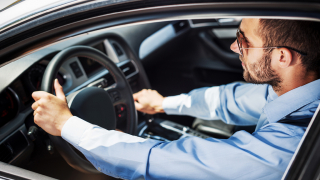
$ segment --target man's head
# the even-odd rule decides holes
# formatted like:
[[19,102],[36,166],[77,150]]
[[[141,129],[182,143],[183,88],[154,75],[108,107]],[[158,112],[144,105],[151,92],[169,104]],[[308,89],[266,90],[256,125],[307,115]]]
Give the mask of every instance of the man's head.
[[[260,84],[265,83],[271,84],[275,90],[279,89],[283,86],[283,82],[298,76],[302,78],[311,72],[317,75],[320,65],[320,23],[307,21],[286,20],[272,19],[243,19],[243,20],[239,28],[238,39],[242,45],[242,54],[240,57],[244,70],[244,79],[249,82]],[[231,45],[231,49],[235,52],[240,53],[237,41],[236,41]]]

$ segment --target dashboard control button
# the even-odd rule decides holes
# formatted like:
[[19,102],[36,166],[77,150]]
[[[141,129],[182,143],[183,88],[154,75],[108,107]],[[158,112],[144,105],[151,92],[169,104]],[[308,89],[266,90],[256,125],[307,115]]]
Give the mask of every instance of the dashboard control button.
[[102,78],[98,80],[91,83],[86,87],[88,87],[97,86],[95,87],[103,88],[107,87],[108,83],[107,85],[107,80],[104,78]]
[[116,104],[115,109],[117,116],[118,121],[124,121],[126,118],[127,114],[126,110],[126,106],[122,104],[118,104],[120,105],[117,105]]
[[77,78],[81,77],[83,74],[77,62],[76,61],[72,63],[70,63],[70,66],[72,70],[76,77]]
[[110,91],[109,94],[113,100],[113,102],[119,101],[121,98],[120,93],[117,91]]

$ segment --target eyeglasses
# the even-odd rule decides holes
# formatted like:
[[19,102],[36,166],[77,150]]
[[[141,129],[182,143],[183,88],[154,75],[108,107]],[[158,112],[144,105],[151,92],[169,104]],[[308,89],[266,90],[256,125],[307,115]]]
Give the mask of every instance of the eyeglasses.
[[278,48],[286,48],[294,51],[302,55],[302,56],[306,56],[307,54],[293,48],[286,46],[267,47],[262,47],[258,48],[260,47],[254,48],[248,48],[248,45],[244,36],[242,32],[238,29],[236,34],[237,38],[237,42],[239,50],[240,53],[243,58],[243,49],[261,49]]

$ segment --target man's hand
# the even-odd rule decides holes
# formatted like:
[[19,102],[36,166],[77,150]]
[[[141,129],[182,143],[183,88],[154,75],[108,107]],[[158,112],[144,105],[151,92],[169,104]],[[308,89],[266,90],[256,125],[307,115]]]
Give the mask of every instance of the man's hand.
[[49,93],[41,91],[33,92],[32,95],[33,98],[36,102],[32,104],[32,108],[34,111],[34,122],[44,130],[48,133],[55,136],[61,136],[62,127],[66,122],[69,118],[73,116],[70,111],[67,104],[66,98],[64,94],[62,86],[59,83],[57,79],[54,82],[54,89],[55,87],[56,96],[53,95]]
[[162,103],[164,99],[164,97],[157,92],[158,91],[147,89],[149,90],[144,89],[132,95],[135,102],[135,106],[138,111],[149,114],[164,113],[164,111],[162,107]]

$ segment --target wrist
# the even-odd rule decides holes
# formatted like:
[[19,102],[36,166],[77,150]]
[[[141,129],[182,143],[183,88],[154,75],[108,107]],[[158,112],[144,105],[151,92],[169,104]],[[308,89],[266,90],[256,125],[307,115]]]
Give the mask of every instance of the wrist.
[[155,110],[156,110],[157,113],[164,113],[165,112],[163,108],[163,102],[165,98],[164,96],[161,101],[158,106],[157,106]]
[[67,121],[72,117],[74,116],[70,113],[70,114],[67,115],[63,117],[59,124],[58,125],[57,130],[59,131],[59,135],[61,136],[62,130]]

